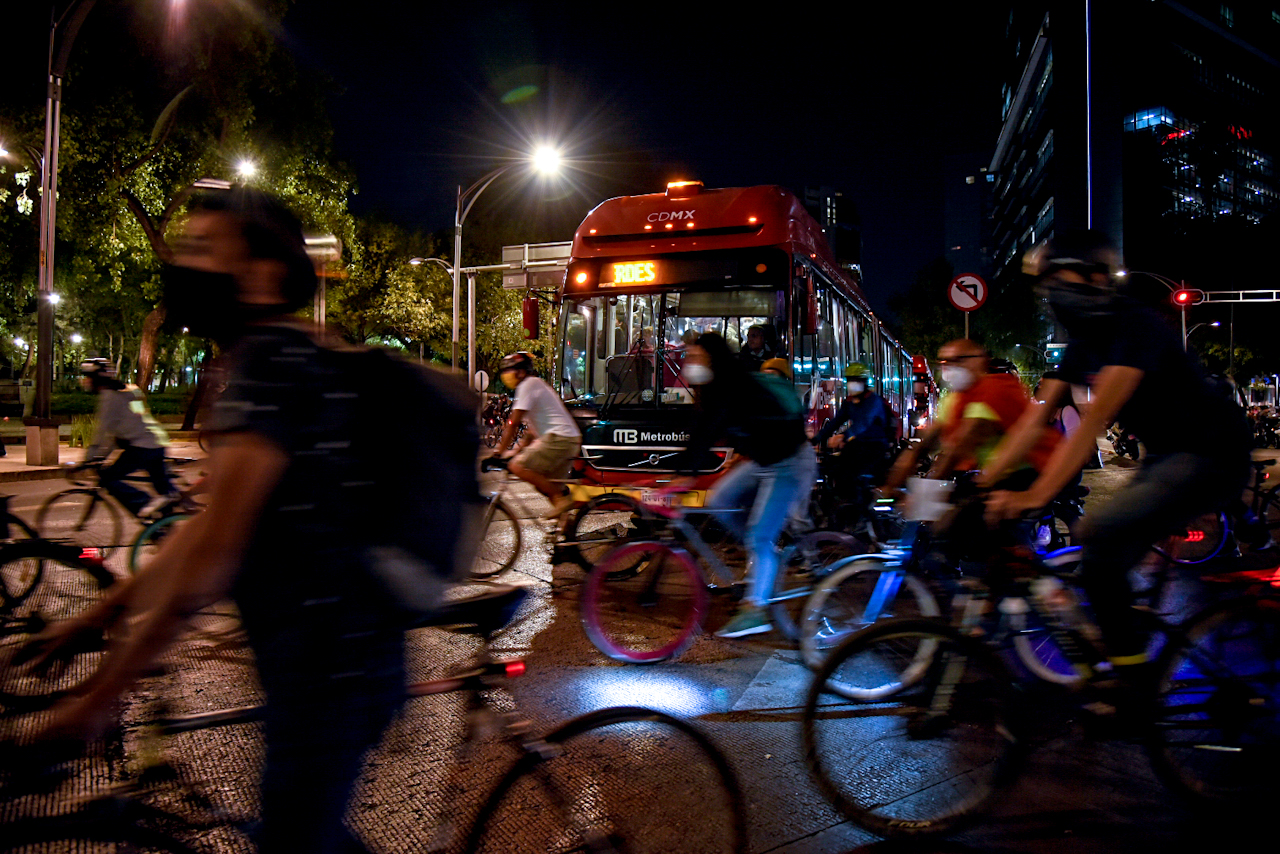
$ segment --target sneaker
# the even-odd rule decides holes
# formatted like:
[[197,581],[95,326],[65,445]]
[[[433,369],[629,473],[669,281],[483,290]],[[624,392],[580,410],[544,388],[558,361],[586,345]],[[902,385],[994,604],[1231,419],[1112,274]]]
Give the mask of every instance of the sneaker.
[[767,615],[762,608],[747,607],[740,609],[728,623],[715,633],[715,637],[726,638],[736,638],[750,635],[771,632],[773,627]]
[[574,503],[574,499],[570,493],[567,492],[562,495],[551,502],[551,508],[543,516],[544,519],[555,519],[559,517],[572,507]]
[[180,500],[180,496],[176,492],[155,497],[145,505],[138,512],[138,517],[142,519],[151,519],[158,518],[163,510],[176,503]]

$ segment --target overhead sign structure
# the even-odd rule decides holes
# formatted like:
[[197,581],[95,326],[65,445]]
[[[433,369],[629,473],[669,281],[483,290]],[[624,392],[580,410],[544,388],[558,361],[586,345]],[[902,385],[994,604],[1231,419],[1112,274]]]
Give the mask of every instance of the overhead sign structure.
[[948,298],[953,307],[964,312],[970,312],[982,306],[987,299],[988,289],[986,282],[978,275],[967,273],[958,276],[951,281],[948,288]]

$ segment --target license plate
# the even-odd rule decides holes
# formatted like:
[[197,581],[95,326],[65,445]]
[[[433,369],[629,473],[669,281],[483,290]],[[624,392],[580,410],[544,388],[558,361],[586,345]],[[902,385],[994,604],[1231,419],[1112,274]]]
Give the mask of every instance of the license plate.
[[671,507],[676,504],[677,496],[673,493],[652,489],[645,489],[641,491],[640,500],[642,504],[667,508]]

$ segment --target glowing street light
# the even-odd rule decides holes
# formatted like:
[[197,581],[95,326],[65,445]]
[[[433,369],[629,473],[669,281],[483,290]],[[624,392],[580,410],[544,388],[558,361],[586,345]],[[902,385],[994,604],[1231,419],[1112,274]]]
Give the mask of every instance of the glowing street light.
[[[459,186],[455,214],[454,262],[452,267],[453,289],[452,364],[453,369],[458,368],[460,318],[459,310],[462,227],[464,222],[478,197],[497,179],[508,172],[524,166],[532,166],[535,171],[547,175],[558,174],[562,160],[560,152],[553,147],[544,145],[535,150],[527,160],[519,160],[508,163],[491,171],[465,190]],[[469,278],[468,299],[468,370],[474,372],[475,365],[474,322],[474,279]]]
[[70,341],[74,344],[78,345],[83,342],[83,337],[78,333],[73,333],[70,337]]
[[236,166],[236,174],[243,180],[248,180],[254,177],[257,173],[257,165],[248,159],[242,159]]
[[49,302],[55,306],[59,304],[61,299],[60,295],[56,293],[49,293],[48,298]]

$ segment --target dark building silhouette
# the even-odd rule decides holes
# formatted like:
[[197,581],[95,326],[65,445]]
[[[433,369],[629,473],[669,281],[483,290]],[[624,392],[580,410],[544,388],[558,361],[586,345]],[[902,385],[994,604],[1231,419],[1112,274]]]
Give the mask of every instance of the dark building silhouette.
[[1121,244],[1128,266],[1180,279],[1206,275],[1204,265],[1192,257],[1199,235],[1229,227],[1243,233],[1280,209],[1280,188],[1275,169],[1280,146],[1280,3],[1143,0],[1062,0],[1058,2],[1016,4],[1006,19],[1001,131],[990,162],[992,274],[998,283],[1008,283],[1017,275],[1024,250],[1063,227],[1094,227],[1110,232]]
[[840,266],[861,276],[862,241],[859,221],[852,201],[845,198],[841,192],[826,186],[806,186],[803,196],[805,208],[823,228],[832,251]]

